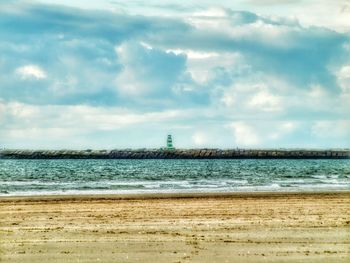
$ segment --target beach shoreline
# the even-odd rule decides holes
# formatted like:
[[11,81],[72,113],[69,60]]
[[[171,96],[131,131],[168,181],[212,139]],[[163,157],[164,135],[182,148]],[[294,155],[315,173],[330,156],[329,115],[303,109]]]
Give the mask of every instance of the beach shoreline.
[[311,195],[322,195],[345,194],[350,194],[350,190],[327,190],[311,191],[305,190],[307,191],[231,191],[195,192],[167,192],[145,193],[129,193],[107,194],[100,193],[88,194],[83,193],[69,194],[48,194],[40,195],[42,194],[28,195],[0,195],[0,201],[41,201],[47,201],[54,200],[58,201],[87,200],[121,200],[144,199],[170,199],[193,198],[206,198],[210,197],[215,198],[232,198],[255,197],[269,197],[288,196]]
[[153,194],[119,195],[69,195],[0,197],[0,262],[8,262],[163,262],[291,262],[307,260],[307,262],[348,262],[350,258],[350,191],[325,191],[323,192],[257,192]]

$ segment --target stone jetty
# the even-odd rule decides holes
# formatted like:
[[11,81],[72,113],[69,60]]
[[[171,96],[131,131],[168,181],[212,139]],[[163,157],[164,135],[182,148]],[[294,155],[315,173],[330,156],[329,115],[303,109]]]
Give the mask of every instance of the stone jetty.
[[118,150],[0,150],[0,159],[350,159],[350,149],[331,149],[327,150],[303,149],[176,149],[172,150],[156,149],[120,149]]

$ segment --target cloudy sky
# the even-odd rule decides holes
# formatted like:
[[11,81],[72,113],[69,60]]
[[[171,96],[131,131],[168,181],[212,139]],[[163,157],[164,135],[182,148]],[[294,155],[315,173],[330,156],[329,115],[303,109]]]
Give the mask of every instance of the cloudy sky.
[[173,134],[175,146],[180,148],[199,147],[229,148],[233,147],[258,148],[284,147],[341,148],[350,146],[350,0],[224,0],[218,1],[200,0],[178,1],[173,0],[123,1],[118,0],[84,1],[61,0],[21,1],[9,0],[0,2],[0,147],[13,148],[72,148],[76,149],[95,148],[150,148],[163,146],[168,133]]

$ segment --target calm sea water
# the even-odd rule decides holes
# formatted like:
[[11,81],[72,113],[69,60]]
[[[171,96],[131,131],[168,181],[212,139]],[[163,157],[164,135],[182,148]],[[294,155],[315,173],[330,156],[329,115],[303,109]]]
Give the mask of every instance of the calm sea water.
[[0,160],[0,196],[14,195],[59,194],[122,193],[192,192],[257,191],[313,191],[336,190],[350,190],[350,160]]

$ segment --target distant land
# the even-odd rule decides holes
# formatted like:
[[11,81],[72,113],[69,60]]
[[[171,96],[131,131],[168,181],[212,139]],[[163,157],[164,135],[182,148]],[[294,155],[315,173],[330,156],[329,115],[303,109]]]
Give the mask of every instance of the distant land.
[[0,150],[0,158],[3,159],[350,159],[350,149],[170,149],[128,149],[106,150],[19,150],[14,150],[6,149],[4,150]]

